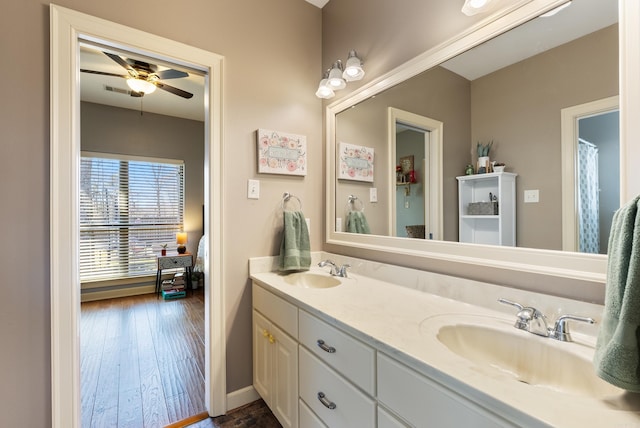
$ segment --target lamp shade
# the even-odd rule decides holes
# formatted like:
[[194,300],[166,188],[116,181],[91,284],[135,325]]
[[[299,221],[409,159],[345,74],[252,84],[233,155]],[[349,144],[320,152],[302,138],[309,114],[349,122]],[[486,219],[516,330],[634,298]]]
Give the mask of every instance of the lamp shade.
[[183,245],[187,243],[187,233],[185,232],[178,232],[176,235],[176,243],[180,245]]
[[146,94],[150,94],[156,90],[156,86],[152,83],[145,80],[135,78],[131,77],[126,80],[127,84],[133,91]]
[[318,88],[315,95],[319,98],[326,99],[333,98],[335,94],[332,88],[328,84],[328,77],[331,70],[327,70],[319,84]]
[[343,73],[343,77],[347,82],[361,80],[364,76],[364,71],[362,67],[362,61],[357,55],[356,50],[351,50],[349,53],[345,68]]
[[337,60],[334,64],[329,74],[328,80],[328,84],[331,89],[336,90],[344,89],[346,87],[346,83],[342,76],[343,72],[343,68],[341,60]]

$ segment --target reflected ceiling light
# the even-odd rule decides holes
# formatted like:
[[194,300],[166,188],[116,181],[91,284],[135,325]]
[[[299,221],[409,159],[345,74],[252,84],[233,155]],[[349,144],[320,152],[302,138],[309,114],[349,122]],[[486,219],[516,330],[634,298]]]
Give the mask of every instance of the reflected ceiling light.
[[550,17],[556,14],[567,7],[571,5],[571,1],[568,1],[568,2],[561,5],[555,8],[544,14],[540,15],[540,17]]
[[156,86],[152,83],[145,80],[135,78],[131,77],[126,80],[127,84],[133,91],[145,94],[150,94],[156,90]]
[[342,61],[338,59],[333,65],[329,74],[328,79],[328,84],[334,91],[343,89],[346,87],[346,83],[342,76],[343,72],[343,68]]
[[319,98],[326,99],[333,98],[335,94],[332,88],[328,84],[328,77],[331,70],[327,70],[324,75],[323,79],[321,80],[318,88],[315,95]]
[[471,16],[486,10],[491,2],[491,0],[465,0],[465,3],[462,8],[462,12],[467,16]]
[[345,68],[342,76],[347,82],[361,80],[364,76],[365,73],[362,67],[362,61],[357,55],[356,50],[351,50],[348,55]]

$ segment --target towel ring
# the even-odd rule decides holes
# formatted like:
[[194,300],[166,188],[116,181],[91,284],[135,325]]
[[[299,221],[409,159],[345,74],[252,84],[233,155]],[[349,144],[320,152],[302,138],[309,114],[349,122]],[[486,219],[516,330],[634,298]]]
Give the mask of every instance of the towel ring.
[[[364,212],[364,204],[357,196],[353,195],[349,195],[347,199],[348,199],[347,207],[346,207],[348,212],[355,211]],[[356,208],[356,202],[359,202],[360,206],[360,208]]]
[[291,198],[295,198],[298,202],[299,206],[299,210],[302,211],[302,203],[300,199],[296,196],[288,192],[283,193],[283,197],[281,205],[283,211],[286,211],[285,204],[290,201]]

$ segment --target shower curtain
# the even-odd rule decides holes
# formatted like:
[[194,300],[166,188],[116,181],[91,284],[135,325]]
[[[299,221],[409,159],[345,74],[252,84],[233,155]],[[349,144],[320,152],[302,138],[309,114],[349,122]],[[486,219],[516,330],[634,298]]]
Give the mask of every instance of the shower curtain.
[[599,186],[598,163],[598,148],[593,144],[583,139],[579,139],[578,144],[578,217],[579,239],[579,251],[586,253],[599,253],[600,242],[599,241]]

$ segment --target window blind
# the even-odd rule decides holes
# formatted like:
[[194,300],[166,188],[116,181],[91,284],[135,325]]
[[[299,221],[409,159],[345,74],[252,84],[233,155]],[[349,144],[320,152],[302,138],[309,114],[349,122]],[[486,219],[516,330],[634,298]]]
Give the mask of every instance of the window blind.
[[83,153],[81,159],[80,184],[80,282],[88,282],[128,278],[155,274],[157,266],[156,259],[162,245],[167,244],[172,249],[176,247],[176,233],[182,230],[184,214],[184,165],[183,161],[161,160],[147,160],[143,158],[117,157]]

